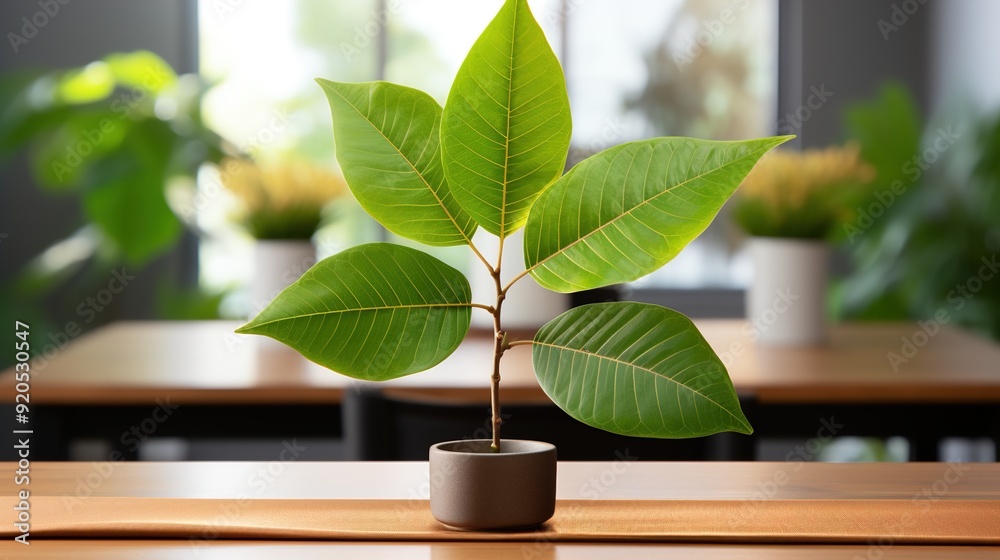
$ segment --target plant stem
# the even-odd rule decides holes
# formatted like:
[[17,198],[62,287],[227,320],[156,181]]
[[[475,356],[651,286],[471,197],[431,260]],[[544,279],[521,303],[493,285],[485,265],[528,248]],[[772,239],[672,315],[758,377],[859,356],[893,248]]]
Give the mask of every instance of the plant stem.
[[499,291],[505,295],[515,283],[521,279],[529,274],[531,269],[526,269],[517,275],[504,287]]
[[[501,423],[499,390],[500,378],[500,365],[502,357],[506,349],[506,332],[502,331],[501,320],[501,310],[506,295],[501,288],[500,272],[501,266],[499,260],[496,268],[491,271],[497,291],[497,299],[493,313],[495,337],[493,371],[491,380],[492,441],[491,446],[492,452],[500,452],[500,440],[499,435]],[[501,256],[503,241],[501,238]]]
[[475,255],[488,269],[492,270],[492,267],[486,258],[482,254],[473,242],[472,239],[467,238],[468,244],[471,249]]
[[477,308],[482,309],[490,313],[491,315],[495,313],[495,309],[493,306],[489,306],[484,304],[474,303],[468,304],[473,308]]
[[518,340],[516,341],[510,341],[506,344],[506,348],[511,348],[517,346],[530,345],[534,344],[534,340]]

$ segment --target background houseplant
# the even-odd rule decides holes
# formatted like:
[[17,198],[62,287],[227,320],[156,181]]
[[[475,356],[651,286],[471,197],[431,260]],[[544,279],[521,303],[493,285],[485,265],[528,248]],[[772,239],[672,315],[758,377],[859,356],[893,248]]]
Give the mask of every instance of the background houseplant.
[[842,236],[853,266],[834,294],[833,306],[839,316],[857,320],[930,320],[969,327],[1000,340],[1000,294],[990,265],[1000,253],[1000,230],[996,224],[1000,209],[1000,166],[996,155],[1000,152],[1000,113],[983,113],[967,102],[924,124],[913,96],[900,85],[888,83],[871,100],[849,107],[845,114],[846,134],[860,143],[863,157],[878,170],[878,177],[870,195],[858,205],[855,219],[844,226]]
[[346,193],[347,187],[341,176],[310,163],[290,160],[259,164],[247,159],[229,158],[220,163],[220,175],[223,183],[242,203],[236,218],[255,240],[253,275],[251,281],[251,305],[252,315],[260,311],[283,289],[293,282],[316,261],[316,250],[311,240],[323,220],[324,209],[332,202]]
[[[751,432],[724,366],[689,319],[673,310],[626,301],[573,308],[542,327],[532,340],[510,340],[501,315],[509,288],[529,274],[543,287],[564,294],[634,280],[664,265],[705,228],[763,153],[785,141],[787,137],[734,142],[716,142],[682,138],[659,138],[620,145],[588,158],[563,175],[571,133],[570,111],[562,70],[525,0],[508,0],[472,47],[458,73],[444,109],[421,91],[385,82],[350,84],[319,80],[331,103],[338,160],[353,194],[368,213],[395,234],[433,246],[467,245],[495,281],[495,301],[473,303],[468,280],[457,270],[416,249],[383,243],[357,246],[321,261],[238,332],[267,335],[289,345],[311,360],[354,378],[382,381],[418,372],[440,363],[457,348],[468,330],[473,307],[492,316],[496,338],[491,380],[493,439],[478,449],[497,453],[466,453],[504,460],[508,452],[500,440],[500,366],[504,353],[514,345],[532,345],[534,369],[547,395],[570,415],[590,425],[620,434],[666,438],[695,437],[724,431]],[[524,507],[547,493],[518,494],[517,483],[497,491],[499,481],[450,476],[468,483],[452,495],[464,495],[464,504],[488,503],[494,512]],[[508,280],[501,266],[505,240],[523,227],[525,270]],[[464,526],[501,527],[518,523],[479,518],[457,504],[446,513],[435,504],[437,487],[432,476],[432,512],[450,525],[467,513],[475,519]],[[499,259],[494,263],[486,259],[471,239],[479,226],[497,238]],[[543,522],[552,512],[546,513],[520,518],[520,525]]]
[[747,292],[747,316],[753,326],[757,339],[764,343],[803,344],[821,342],[825,337],[826,324],[825,305],[829,250],[826,239],[850,220],[857,201],[867,192],[864,188],[874,177],[875,171],[861,160],[858,145],[798,152],[780,150],[767,154],[746,178],[735,201],[734,215],[737,222],[751,237],[749,248],[754,267],[754,280]]
[[[108,283],[108,270],[122,271],[139,278],[160,277],[159,285],[130,288],[128,298],[140,308],[157,299],[158,311],[171,318],[217,317],[218,297],[191,290],[193,279],[176,255],[165,256],[184,243],[184,225],[194,223],[195,211],[189,200],[194,198],[196,173],[204,163],[217,161],[236,150],[203,122],[200,103],[207,86],[197,75],[179,75],[162,58],[149,51],[113,53],[80,67],[46,71],[26,71],[4,75],[0,88],[0,159],[25,151],[34,183],[49,197],[58,199],[80,217],[46,226],[66,236],[43,250],[7,282],[0,281],[1,307],[40,330],[61,331],[70,319],[88,330],[115,316],[112,312],[81,317],[75,310],[78,303]],[[140,297],[140,291],[154,287],[158,298]],[[3,188],[20,189],[31,187],[12,183]]]

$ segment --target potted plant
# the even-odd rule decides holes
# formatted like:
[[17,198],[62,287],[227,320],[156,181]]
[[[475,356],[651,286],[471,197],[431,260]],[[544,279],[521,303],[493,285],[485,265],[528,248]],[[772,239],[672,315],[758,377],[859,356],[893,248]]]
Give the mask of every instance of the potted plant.
[[778,150],[767,154],[745,179],[735,200],[734,216],[738,224],[750,235],[749,249],[754,271],[754,279],[747,292],[746,302],[747,316],[753,326],[757,341],[766,344],[810,344],[822,342],[826,334],[825,300],[829,253],[826,239],[851,219],[855,201],[866,191],[862,188],[874,179],[874,171],[861,159],[856,144],[801,151]]
[[[553,514],[555,493],[555,449],[544,443],[501,440],[500,391],[502,357],[513,346],[531,344],[536,377],[553,402],[579,421],[619,434],[661,438],[697,437],[724,431],[752,433],[723,364],[688,318],[670,309],[634,302],[600,303],[571,309],[540,328],[532,340],[513,340],[504,328],[503,310],[510,288],[529,275],[545,288],[561,294],[634,280],[662,266],[705,229],[760,156],[789,137],[722,143],[684,138],[658,138],[619,145],[595,155],[563,175],[570,139],[570,111],[562,70],[525,0],[508,0],[473,46],[460,68],[444,108],[419,90],[384,82],[348,84],[319,80],[331,103],[337,155],[350,188],[366,211],[393,233],[433,246],[467,245],[494,280],[494,301],[473,303],[468,280],[459,271],[417,249],[382,242],[354,247],[321,261],[238,332],[267,335],[293,347],[309,359],[356,379],[382,381],[418,372],[440,363],[458,347],[469,329],[472,310],[491,316],[495,335],[491,373],[492,439],[436,444],[430,452],[432,514],[444,524],[461,528],[494,529],[539,525]],[[507,282],[501,280],[504,242],[522,227],[525,270]],[[479,227],[496,237],[498,261],[488,261],[472,240]]]
[[220,176],[223,183],[242,203],[236,217],[243,227],[255,240],[253,274],[251,284],[252,315],[259,312],[276,296],[316,262],[316,251],[311,239],[321,223],[323,208],[348,190],[342,177],[325,169],[304,161],[290,160],[259,164],[244,158],[228,158],[220,163]]

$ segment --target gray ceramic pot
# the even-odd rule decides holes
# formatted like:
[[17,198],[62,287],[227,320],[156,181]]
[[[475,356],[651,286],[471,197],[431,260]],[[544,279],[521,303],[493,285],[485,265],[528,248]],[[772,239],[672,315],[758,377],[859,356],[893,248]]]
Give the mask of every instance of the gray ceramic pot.
[[523,440],[501,440],[501,452],[493,453],[490,448],[491,440],[465,440],[440,443],[432,446],[429,455],[430,477],[430,503],[433,516],[442,523],[454,528],[470,530],[492,530],[536,527],[552,517],[555,507],[556,481],[556,447],[548,443]]

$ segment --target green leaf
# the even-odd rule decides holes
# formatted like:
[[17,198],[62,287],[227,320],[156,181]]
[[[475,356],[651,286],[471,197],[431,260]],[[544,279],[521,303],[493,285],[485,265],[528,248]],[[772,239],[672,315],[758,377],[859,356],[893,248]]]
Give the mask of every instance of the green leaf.
[[112,53],[104,58],[104,62],[118,84],[135,90],[132,94],[157,94],[177,82],[177,75],[173,68],[161,57],[150,51],[140,50],[126,53]]
[[534,369],[544,391],[557,405],[579,421],[603,430],[631,436],[665,438],[690,438],[728,431],[750,434],[752,429],[740,408],[736,393],[724,365],[689,319],[676,311],[649,304],[620,302],[588,305],[572,309],[541,328],[534,338],[533,351]]
[[235,332],[266,335],[288,345],[310,360],[345,375],[363,380],[382,381],[425,370],[441,362],[457,348],[469,329],[471,310],[471,290],[468,282],[459,271],[420,251],[395,244],[377,243],[351,248],[318,263],[284,291],[254,319]]
[[115,86],[114,76],[106,64],[98,61],[78,69],[69,70],[57,81],[56,92],[58,99],[62,102],[72,104],[84,104],[105,99],[113,93]]
[[165,189],[175,138],[168,124],[161,121],[149,120],[131,124],[126,130],[126,136],[121,142],[121,148],[95,160],[88,168],[87,182],[90,187],[84,195],[83,204],[86,215],[108,238],[130,264],[141,265],[167,250],[178,238],[182,228],[180,222],[167,203]]
[[474,44],[457,74],[444,109],[441,138],[445,171],[456,198],[484,229],[498,236],[505,236],[522,227],[532,203],[545,188],[564,171],[571,133],[571,116],[564,78],[561,67],[524,0],[507,0],[498,14]]
[[31,155],[33,175],[39,186],[54,192],[70,191],[85,184],[87,171],[106,155],[119,149],[129,130],[131,122],[121,120],[108,111],[79,109],[75,114],[66,116],[60,126],[49,134],[41,134]]
[[792,137],[786,136],[735,142],[723,142],[673,137],[653,139],[619,145],[586,159],[561,178],[540,197],[532,208],[525,229],[524,247],[526,267],[541,286],[560,292],[572,292],[635,280],[658,269],[673,258],[705,229],[762,155]]
[[349,186],[364,209],[391,232],[433,246],[449,246],[469,243],[477,225],[453,197],[441,166],[440,143],[441,107],[428,95],[415,89],[384,82],[349,84],[318,79],[331,105],[337,157]]

